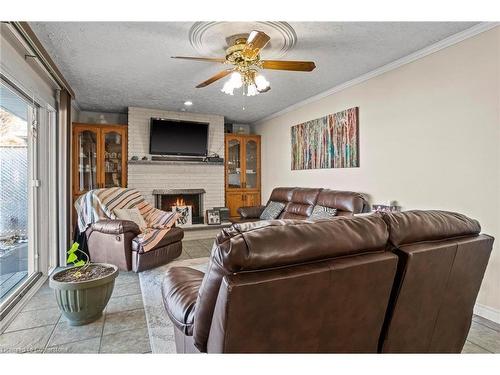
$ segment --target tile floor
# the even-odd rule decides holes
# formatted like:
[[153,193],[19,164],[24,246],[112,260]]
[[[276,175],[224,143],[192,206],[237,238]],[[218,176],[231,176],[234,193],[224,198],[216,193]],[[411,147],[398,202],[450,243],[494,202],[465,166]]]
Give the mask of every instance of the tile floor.
[[[0,353],[23,353],[27,352],[42,353],[151,353],[149,337],[138,275],[132,272],[121,272],[115,282],[115,287],[111,298],[101,318],[97,321],[87,325],[75,327],[69,325],[59,311],[54,295],[47,282],[42,286],[0,336]],[[179,259],[186,259],[204,257],[209,255],[213,243],[213,239],[183,241],[183,251]]]
[[[151,348],[138,275],[132,272],[122,272],[116,280],[114,292],[101,319],[88,325],[77,327],[69,326],[65,319],[59,312],[53,293],[46,282],[0,336],[0,352],[68,353],[151,353]],[[500,325],[478,316],[474,316],[467,341],[463,349],[463,353],[500,353]],[[209,256],[213,241],[214,240],[195,240],[183,241],[183,254],[177,259],[189,259]]]

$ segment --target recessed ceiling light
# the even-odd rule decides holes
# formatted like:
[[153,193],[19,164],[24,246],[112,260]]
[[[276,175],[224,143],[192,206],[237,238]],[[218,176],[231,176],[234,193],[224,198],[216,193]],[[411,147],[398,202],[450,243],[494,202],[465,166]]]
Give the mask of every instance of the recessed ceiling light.
[[185,106],[189,106],[193,105],[193,102],[188,100],[189,101],[185,101],[184,104]]

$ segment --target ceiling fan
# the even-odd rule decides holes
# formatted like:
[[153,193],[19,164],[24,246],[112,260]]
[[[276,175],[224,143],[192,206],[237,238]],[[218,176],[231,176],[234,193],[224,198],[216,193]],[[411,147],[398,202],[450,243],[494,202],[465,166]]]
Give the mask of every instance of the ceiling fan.
[[222,91],[227,94],[233,95],[235,89],[243,87],[243,94],[249,96],[257,95],[259,93],[270,91],[270,83],[259,73],[259,69],[265,69],[309,72],[316,68],[315,63],[311,61],[293,61],[271,60],[260,60],[260,51],[269,43],[270,38],[266,33],[254,30],[249,34],[248,38],[240,37],[235,40],[233,45],[227,48],[225,58],[194,57],[174,56],[172,58],[227,64],[233,66],[218,73],[196,86],[196,88],[200,88],[205,87],[231,74],[231,78],[224,84]]

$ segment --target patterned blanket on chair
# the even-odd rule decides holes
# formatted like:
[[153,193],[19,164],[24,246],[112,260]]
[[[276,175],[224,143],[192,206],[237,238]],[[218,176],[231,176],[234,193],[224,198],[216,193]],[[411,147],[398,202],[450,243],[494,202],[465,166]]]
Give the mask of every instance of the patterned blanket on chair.
[[100,189],[92,190],[84,194],[76,200],[75,206],[78,216],[78,224],[79,228],[82,233],[92,224],[100,220],[115,219],[114,209],[123,209],[138,208],[148,227],[136,238],[142,245],[145,252],[154,248],[163,238],[175,223],[177,218],[177,213],[173,212],[167,212],[154,208],[150,203],[145,200],[137,190],[118,187],[114,188]]

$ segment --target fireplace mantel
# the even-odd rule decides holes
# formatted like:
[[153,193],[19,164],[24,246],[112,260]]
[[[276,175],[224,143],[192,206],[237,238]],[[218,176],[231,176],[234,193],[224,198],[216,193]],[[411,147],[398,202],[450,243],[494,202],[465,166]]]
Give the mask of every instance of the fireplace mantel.
[[185,194],[204,194],[206,193],[205,189],[156,189],[151,193],[154,195],[166,195]]

